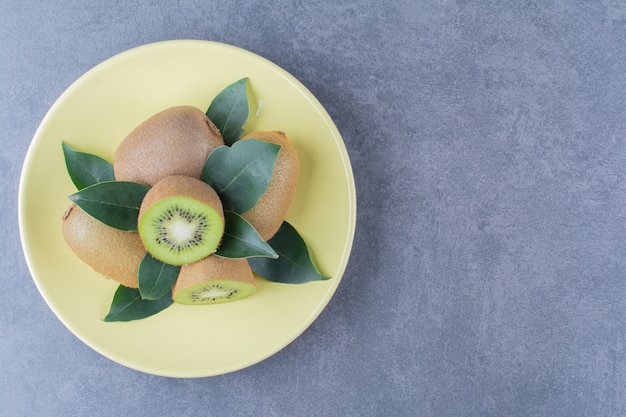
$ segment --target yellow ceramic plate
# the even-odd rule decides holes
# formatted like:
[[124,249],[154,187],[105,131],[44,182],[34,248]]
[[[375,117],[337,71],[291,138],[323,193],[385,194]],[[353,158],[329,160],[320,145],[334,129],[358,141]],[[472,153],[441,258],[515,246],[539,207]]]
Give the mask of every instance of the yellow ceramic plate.
[[[356,202],[353,176],[345,146],[331,118],[312,94],[292,76],[276,65],[250,52],[225,44],[194,40],[175,40],[145,45],[122,53],[93,68],[69,87],[51,108],[35,134],[24,164],[19,191],[19,224],[25,256],[34,281],[44,299],[66,327],[91,348],[114,361],[142,372],[173,377],[204,377],[235,371],[259,362],[280,350],[300,335],[324,309],[339,284],[347,264],[355,230]],[[206,109],[215,95],[227,85],[248,76],[253,111],[245,130],[284,130],[296,146],[301,160],[301,174],[296,194],[287,219],[305,239],[320,270],[333,279],[299,285],[276,284],[258,278],[259,289],[252,297],[232,303],[206,306],[174,305],[152,317],[127,323],[105,323],[102,319],[107,313],[117,284],[101,277],[74,256],[64,243],[61,232],[61,216],[70,203],[67,196],[76,191],[65,168],[61,144],[63,140],[79,150],[99,155],[111,161],[117,145],[135,126],[153,114],[170,106],[185,104]]]

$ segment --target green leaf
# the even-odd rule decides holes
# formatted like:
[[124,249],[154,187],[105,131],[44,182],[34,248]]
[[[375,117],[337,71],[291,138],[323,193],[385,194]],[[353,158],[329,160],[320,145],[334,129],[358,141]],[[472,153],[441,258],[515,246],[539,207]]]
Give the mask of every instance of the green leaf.
[[180,266],[169,265],[154,258],[147,252],[140,264],[138,274],[138,282],[140,294],[143,299],[152,300],[156,300],[167,294],[175,283],[180,271]]
[[242,78],[222,90],[212,101],[206,113],[209,118],[216,126],[220,131],[226,145],[230,146],[239,139],[243,131],[242,127],[247,121],[249,114],[249,106],[246,87],[248,78]]
[[72,181],[79,191],[80,190],[94,184],[105,181],[114,181],[114,174],[113,165],[99,156],[87,153],[77,151],[63,141],[62,145],[67,171]]
[[138,183],[122,181],[109,181],[98,183],[87,187],[68,197],[85,211],[93,217],[110,226],[119,229],[129,231],[133,231],[137,230],[137,220],[140,206],[143,199],[150,187]]
[[227,258],[233,258],[264,257],[277,258],[278,255],[267,242],[265,242],[251,224],[238,214],[230,211],[224,211],[225,221],[225,229],[222,241],[219,246],[216,255]]
[[231,147],[225,146],[218,147],[209,154],[202,171],[202,180],[212,186],[220,196],[225,210],[233,211],[240,214],[244,213],[252,208],[264,193],[272,176],[277,154],[280,149],[280,145],[269,143],[254,139],[246,139],[235,143]]
[[105,322],[128,321],[142,319],[153,315],[165,309],[173,303],[171,295],[171,291],[166,294],[157,300],[147,300],[142,298],[138,288],[130,288],[120,285],[115,293],[108,313],[104,319]]
[[270,281],[289,284],[298,284],[320,280],[326,280],[331,278],[320,273],[313,263],[310,256],[306,243],[293,226],[284,221],[279,230],[268,242],[279,255],[278,259],[262,258],[250,258],[248,261],[253,271],[262,277]]

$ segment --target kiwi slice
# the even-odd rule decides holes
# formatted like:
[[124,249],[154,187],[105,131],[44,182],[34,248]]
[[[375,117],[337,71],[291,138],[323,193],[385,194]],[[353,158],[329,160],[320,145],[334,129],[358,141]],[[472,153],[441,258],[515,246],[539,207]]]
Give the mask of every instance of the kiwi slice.
[[145,248],[155,258],[170,265],[181,265],[195,262],[215,252],[221,240],[224,230],[224,218],[222,204],[217,194],[212,187],[200,180],[190,177],[177,175],[164,178],[154,185],[145,196],[139,212],[138,231]]
[[177,281],[172,290],[173,299],[176,303],[191,305],[218,304],[243,299],[253,294],[256,290],[256,284],[251,269],[245,259],[232,259],[222,258],[216,255],[211,255],[195,263],[182,266]]

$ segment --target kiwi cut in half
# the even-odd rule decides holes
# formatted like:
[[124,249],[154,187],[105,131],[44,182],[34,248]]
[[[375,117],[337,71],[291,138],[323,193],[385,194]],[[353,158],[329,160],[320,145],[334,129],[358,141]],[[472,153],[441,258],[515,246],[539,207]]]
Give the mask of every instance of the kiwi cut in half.
[[224,230],[224,216],[221,201],[212,187],[200,180],[185,176],[169,176],[156,183],[145,196],[140,208],[138,222],[138,231],[145,248],[155,258],[170,265],[181,265],[195,262],[215,252],[221,241]]
[[103,223],[88,214],[76,204],[72,204],[65,212],[62,217],[62,231],[64,239],[76,256],[98,273],[127,287],[138,288],[138,272],[139,266],[146,252],[138,233],[119,230]]
[[240,139],[255,139],[280,145],[281,147],[277,155],[272,177],[265,192],[254,207],[241,215],[252,224],[263,239],[267,241],[277,232],[285,218],[296,190],[300,168],[300,163],[297,151],[284,132],[280,131],[253,131]]
[[223,138],[219,130],[203,111],[193,106],[183,105],[168,108],[155,114],[143,122],[129,133],[117,147],[114,157],[114,173],[116,180],[137,182],[152,186],[161,179],[171,175],[184,175],[200,178],[203,166],[208,156],[213,149],[224,144]]
[[239,300],[247,297],[256,292],[256,284],[250,267],[245,259],[229,259],[220,257],[216,255],[212,255],[195,263],[182,266],[177,280],[172,290],[173,301],[180,304],[195,305],[216,304]]

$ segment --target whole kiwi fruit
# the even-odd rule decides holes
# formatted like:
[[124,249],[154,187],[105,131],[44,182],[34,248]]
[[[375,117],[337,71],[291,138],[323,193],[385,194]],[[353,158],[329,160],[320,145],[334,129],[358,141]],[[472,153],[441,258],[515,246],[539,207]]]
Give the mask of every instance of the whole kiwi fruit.
[[193,106],[183,105],[168,108],[150,117],[134,129],[117,147],[114,157],[114,174],[116,180],[138,182],[151,186],[166,176],[175,175],[183,175],[200,178],[203,166],[210,152],[217,147],[225,144],[220,132],[203,111]]
[[261,237],[267,241],[277,232],[286,216],[297,187],[300,164],[297,151],[284,132],[280,131],[254,131],[242,137],[241,140],[254,139],[276,144],[281,146],[275,162],[273,175],[265,192],[254,207],[241,215],[253,225]]
[[84,262],[100,274],[127,287],[138,288],[138,269],[146,251],[137,232],[123,231],[106,225],[88,214],[74,203],[63,214],[62,230],[64,239],[73,252]]
[[167,176],[159,181],[146,193],[140,208],[138,218],[138,227],[139,235],[146,249],[156,259],[172,265],[179,265],[195,262],[215,252],[221,240],[224,230],[224,216],[222,204],[217,193],[210,185],[198,179],[181,175]]
[[250,267],[245,259],[229,259],[220,257],[216,255],[211,255],[198,262],[182,266],[177,280],[172,289],[173,300],[178,303],[191,305],[202,304],[215,304],[239,300],[249,296],[256,291],[256,284]]

